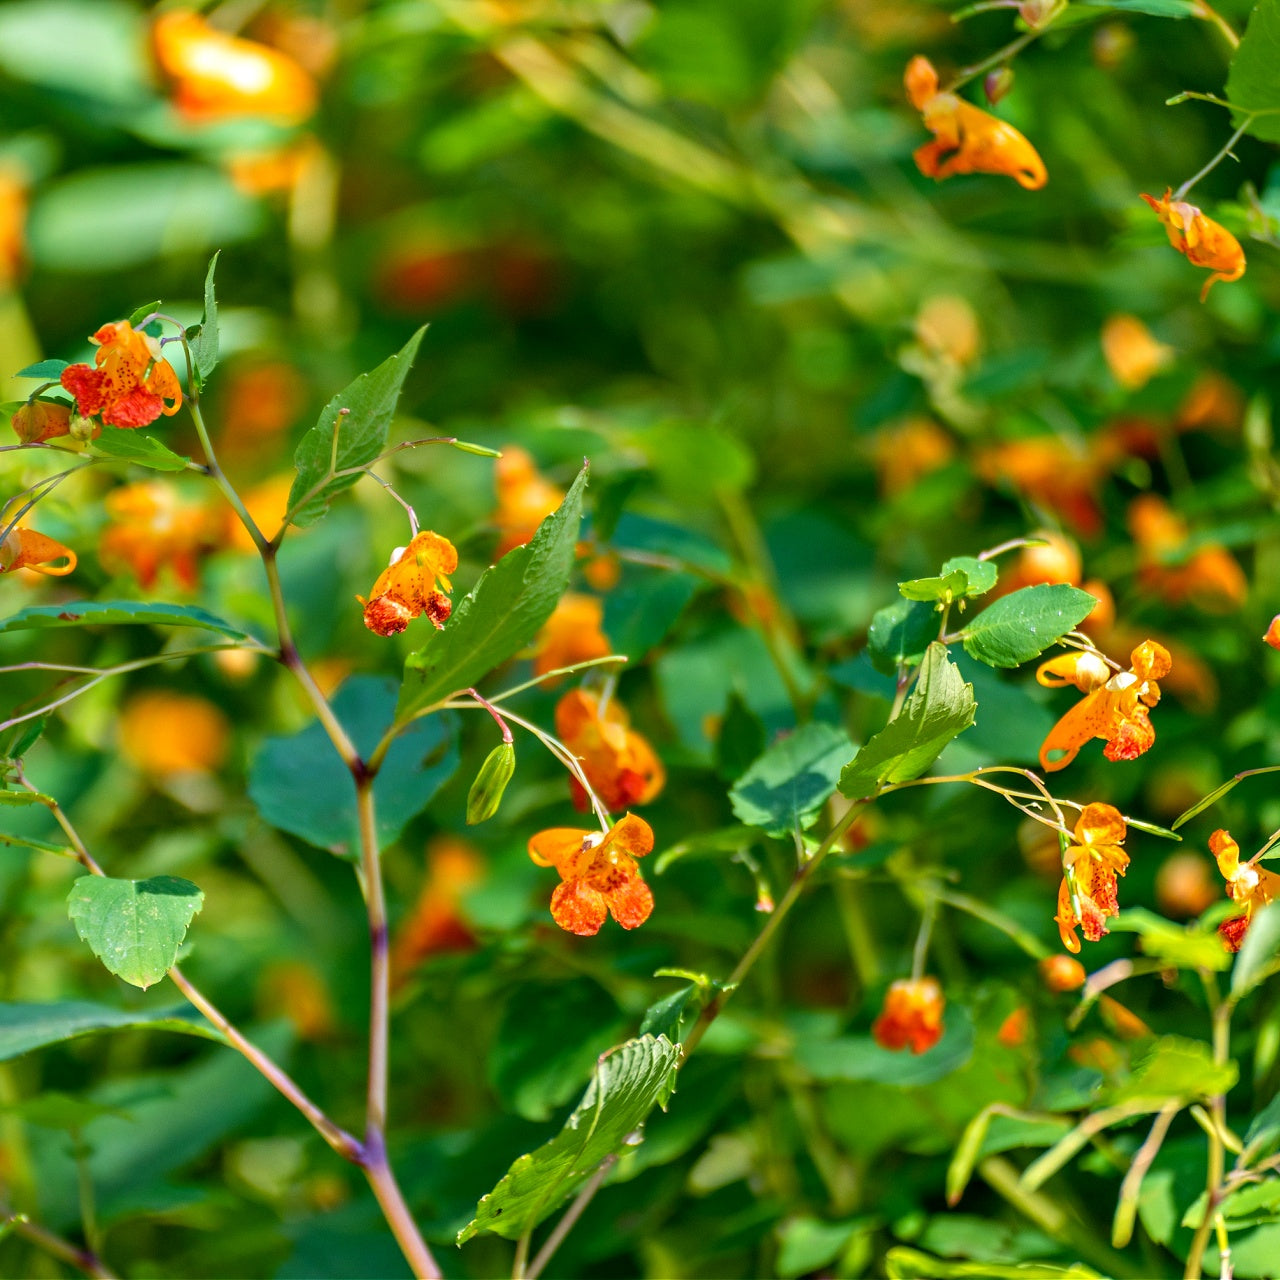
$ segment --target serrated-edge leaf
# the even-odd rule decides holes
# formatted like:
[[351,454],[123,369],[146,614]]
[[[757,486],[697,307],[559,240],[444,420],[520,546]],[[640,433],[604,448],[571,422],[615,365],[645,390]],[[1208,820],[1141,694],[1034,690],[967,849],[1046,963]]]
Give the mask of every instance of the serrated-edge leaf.
[[996,586],[998,579],[998,567],[993,560],[985,560],[969,556],[959,556],[948,559],[941,567],[941,574],[946,575],[958,569],[964,570],[969,581],[967,595],[971,598],[985,594]]
[[195,606],[182,606],[160,603],[120,601],[83,601],[52,605],[30,606],[0,621],[0,632],[75,626],[137,624],[199,627],[238,640],[251,639],[245,632]]
[[967,595],[969,587],[968,574],[962,569],[956,569],[942,575],[905,581],[898,584],[900,594],[906,599],[918,601],[945,600],[959,598]]
[[960,634],[966,653],[992,667],[1014,668],[1038,656],[1087,617],[1097,603],[1095,596],[1065,584],[1043,584],[1018,590],[995,601],[970,621]]
[[584,466],[558,509],[544,520],[529,544],[515,548],[483,573],[471,591],[457,604],[443,630],[429,636],[424,646],[407,657],[404,681],[396,714],[399,724],[448,694],[477,685],[483,677],[528,644],[551,614],[568,585],[574,558],[588,468]]
[[70,366],[70,362],[54,358],[50,358],[34,363],[15,373],[13,377],[53,381],[58,382],[62,372]]
[[1274,968],[1277,956],[1280,951],[1280,906],[1269,904],[1252,915],[1246,935],[1234,962],[1231,980],[1231,998],[1238,1001],[1261,982]]
[[1272,141],[1280,140],[1280,88],[1274,69],[1280,64],[1280,0],[1260,0],[1251,11],[1246,29],[1232,58],[1226,84],[1226,93],[1236,115],[1259,113],[1259,118],[1250,123],[1249,132],[1260,138]]
[[219,362],[219,336],[218,313],[215,290],[215,274],[220,255],[220,250],[211,257],[205,278],[203,298],[204,308],[199,329],[189,341],[198,382],[202,386]]
[[[818,721],[801,726],[766,749],[737,780],[729,794],[734,815],[747,825],[759,827],[769,835],[782,836],[792,832],[798,824],[802,830],[812,825],[836,787],[839,774],[856,747],[841,728]],[[787,775],[773,780],[779,771]]]
[[679,1063],[681,1051],[665,1037],[640,1036],[621,1045],[599,1058],[591,1084],[559,1133],[538,1149],[517,1159],[491,1192],[480,1199],[474,1218],[457,1234],[458,1245],[485,1230],[514,1240],[537,1225],[597,1169],[603,1160],[621,1150],[662,1098]]
[[188,457],[175,453],[154,437],[143,435],[132,429],[104,427],[101,433],[92,443],[95,450],[101,455],[130,462],[159,471],[174,472],[186,470],[190,461]]

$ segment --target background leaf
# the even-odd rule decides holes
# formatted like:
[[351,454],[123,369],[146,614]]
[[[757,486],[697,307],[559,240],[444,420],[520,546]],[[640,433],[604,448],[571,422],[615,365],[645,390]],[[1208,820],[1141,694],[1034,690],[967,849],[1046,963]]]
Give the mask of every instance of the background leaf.
[[189,1005],[183,1004],[155,1010],[128,1010],[86,1001],[18,1002],[0,1004],[0,1061],[6,1061],[37,1049],[101,1032],[136,1028],[172,1031],[224,1042],[223,1036]]
[[220,340],[218,313],[215,289],[215,273],[221,251],[210,260],[204,284],[203,299],[204,303],[201,323],[194,337],[189,339],[198,382],[203,385],[218,364]]
[[1246,30],[1232,59],[1226,86],[1226,96],[1241,113],[1264,111],[1271,113],[1254,120],[1248,130],[1256,137],[1274,142],[1280,140],[1280,78],[1275,71],[1280,62],[1280,0],[1259,0],[1251,12]]
[[993,667],[1013,668],[1036,657],[1077,626],[1095,607],[1097,600],[1088,593],[1063,583],[1023,588],[994,602],[973,619],[961,633],[965,650],[973,657]]
[[729,796],[735,815],[743,822],[775,836],[786,836],[798,827],[806,830],[817,818],[824,804],[835,790],[842,768],[852,757],[856,749],[846,733],[833,725],[816,722],[801,726],[778,740],[761,755],[736,782]]
[[249,639],[247,634],[198,607],[155,603],[124,601],[79,601],[62,604],[30,606],[0,621],[0,632],[55,628],[128,624],[197,627],[216,632],[236,641]]

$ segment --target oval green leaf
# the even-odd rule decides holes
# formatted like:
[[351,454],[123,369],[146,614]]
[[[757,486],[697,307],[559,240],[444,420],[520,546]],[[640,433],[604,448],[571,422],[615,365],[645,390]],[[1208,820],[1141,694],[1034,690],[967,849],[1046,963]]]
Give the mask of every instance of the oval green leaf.
[[1014,668],[1038,656],[1063,636],[1076,628],[1098,603],[1095,597],[1077,588],[1062,584],[1050,584],[1025,588],[1000,598],[975,617],[961,633],[964,648],[972,657],[993,667]]

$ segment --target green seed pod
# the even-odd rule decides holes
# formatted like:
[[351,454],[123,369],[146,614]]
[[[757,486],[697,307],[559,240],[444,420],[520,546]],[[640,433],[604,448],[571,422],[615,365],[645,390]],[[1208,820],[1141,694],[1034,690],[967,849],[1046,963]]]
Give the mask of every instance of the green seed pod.
[[504,742],[500,744],[490,752],[473,782],[468,795],[466,814],[467,825],[475,825],[492,817],[497,811],[506,788],[515,771],[515,753],[513,744]]

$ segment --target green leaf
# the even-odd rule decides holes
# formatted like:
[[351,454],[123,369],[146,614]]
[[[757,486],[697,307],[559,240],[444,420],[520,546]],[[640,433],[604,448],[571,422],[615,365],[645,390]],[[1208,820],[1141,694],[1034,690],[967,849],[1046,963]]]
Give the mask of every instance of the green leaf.
[[161,307],[162,303],[160,298],[135,308],[128,318],[128,323],[135,329],[140,329],[142,321],[149,317]]
[[955,557],[945,562],[938,576],[913,580],[898,584],[903,597],[915,601],[953,600],[979,596],[991,590],[997,584],[998,568],[992,561],[983,561],[973,557]]
[[640,1028],[640,1035],[664,1036],[674,1043],[680,1043],[687,1022],[696,1018],[714,997],[731,988],[724,982],[712,979],[707,974],[679,969],[662,969],[655,972],[655,977],[683,977],[689,979],[688,984],[653,1003],[645,1012]]
[[1079,0],[1084,7],[1105,9],[1111,11],[1137,13],[1163,18],[1178,19],[1201,16],[1195,0]]
[[1270,112],[1251,122],[1248,132],[1267,141],[1280,141],[1280,78],[1276,70],[1280,63],[1280,0],[1260,0],[1251,13],[1246,30],[1232,59],[1226,86],[1226,94],[1239,116],[1257,112]]
[[251,639],[247,634],[197,607],[166,604],[125,601],[82,601],[71,603],[28,607],[0,621],[0,632],[80,626],[123,624],[138,624],[197,627],[216,632],[235,640]]
[[304,435],[293,457],[297,473],[288,498],[293,524],[301,527],[315,523],[325,515],[333,498],[358,482],[360,470],[373,462],[385,449],[388,432],[405,381],[426,328],[420,328],[397,354],[390,357],[375,369],[358,377],[324,407],[315,426]]
[[483,574],[465,598],[457,604],[443,630],[430,635],[423,647],[408,656],[397,715],[400,722],[452,693],[476,685],[487,674],[532,641],[563,595],[573,565],[587,471],[585,465],[558,510],[545,519],[528,545],[515,548]]
[[903,599],[877,611],[873,616],[868,633],[867,653],[876,669],[886,674],[894,675],[900,665],[913,666],[920,661],[930,643],[938,639],[939,617],[934,608],[927,603]]
[[774,836],[785,836],[797,829],[810,827],[835,789],[842,769],[857,750],[847,734],[836,726],[817,722],[804,725],[774,743],[753,763],[731,789],[730,798],[735,817],[750,826],[759,827]]
[[5,1106],[0,1110],[20,1116],[25,1122],[43,1127],[75,1132],[89,1122],[104,1115],[115,1115],[127,1119],[127,1113],[115,1108],[104,1106],[89,1099],[46,1089],[39,1094]]
[[139,881],[86,875],[76,879],[68,896],[69,914],[79,933],[109,971],[143,990],[161,979],[173,964],[192,918],[203,906],[204,893],[194,884],[178,877],[161,876]]
[[780,1242],[777,1264],[777,1275],[787,1280],[821,1270],[838,1258],[854,1236],[873,1227],[872,1220],[865,1218],[829,1223],[805,1214],[788,1220],[779,1228]]
[[616,1154],[635,1141],[635,1135],[667,1089],[680,1057],[680,1051],[664,1037],[645,1036],[626,1042],[599,1059],[591,1085],[559,1134],[541,1147],[517,1159],[491,1193],[481,1198],[474,1217],[458,1234],[459,1245],[484,1230],[515,1240],[538,1224],[575,1191],[607,1157]]
[[884,1049],[869,1035],[839,1037],[832,1039],[803,1039],[797,1042],[793,1056],[797,1065],[819,1082],[868,1081],[904,1088],[934,1083],[964,1066],[973,1058],[975,1035],[972,1019],[962,1006],[952,1005],[946,1011],[943,1036],[935,1046],[918,1056]]
[[219,332],[218,311],[215,290],[215,273],[220,254],[220,250],[210,260],[204,284],[204,308],[201,324],[188,338],[195,368],[197,385],[202,388],[219,361]]
[[[358,816],[354,782],[321,724],[315,720],[297,734],[266,739],[253,761],[249,777],[249,796],[264,821],[341,857],[359,858]],[[423,810],[457,768],[458,758],[451,720],[436,715],[411,725],[389,748],[374,784],[379,848],[393,845],[409,821]],[[397,695],[393,682],[379,677],[359,676],[346,680],[333,700],[334,712],[362,754],[370,754],[392,722]]]
[[1232,970],[1231,997],[1237,1001],[1249,992],[1274,970],[1277,954],[1280,950],[1280,908],[1271,903],[1254,914]]
[[1131,932],[1139,935],[1143,952],[1170,968],[1224,970],[1230,966],[1231,958],[1215,931],[1202,928],[1195,924],[1179,925],[1140,907],[1126,908],[1110,925],[1112,932]]
[[948,743],[973,723],[976,706],[971,685],[964,682],[942,643],[929,645],[915,688],[898,717],[870,738],[839,776],[839,791],[852,800],[874,795],[884,784],[907,781],[924,773]]
[[42,735],[47,725],[48,716],[40,716],[12,726],[0,734],[0,758],[12,760],[21,759]]
[[1245,1151],[1241,1163],[1252,1163],[1262,1156],[1270,1153],[1280,1141],[1280,1094],[1278,1092],[1252,1120],[1244,1136]]
[[888,1280],[1102,1280],[1100,1273],[1081,1263],[1074,1263],[1066,1267],[1040,1262],[1021,1262],[1013,1264],[1000,1264],[984,1261],[947,1261],[906,1246],[896,1246],[889,1249],[885,1257],[885,1274]]
[[45,359],[26,367],[12,376],[20,378],[28,378],[56,382],[60,380],[61,373],[70,366],[70,362],[59,359]]
[[1236,787],[1242,781],[1257,774],[1280,772],[1280,765],[1262,767],[1242,772],[1229,779],[1199,800],[1176,818],[1171,827],[1175,831],[1191,819],[1210,807]]
[[1063,583],[1023,588],[999,599],[978,614],[961,633],[965,650],[973,657],[993,667],[1013,668],[1036,657],[1083,621],[1097,604],[1096,597]]
[[132,429],[104,427],[99,437],[92,442],[94,449],[103,455],[128,461],[159,471],[176,472],[187,469],[189,458],[177,454],[170,450],[158,440]]
[[39,1048],[111,1030],[149,1028],[194,1035],[224,1043],[226,1039],[189,1005],[184,1004],[157,1010],[126,1010],[86,1001],[67,1001],[48,1003],[0,1003],[0,1061],[7,1061]]
[[1239,1077],[1235,1062],[1214,1063],[1211,1047],[1207,1043],[1174,1036],[1165,1036],[1158,1039],[1135,1066],[1131,1076],[1113,1092],[1108,1101],[1112,1105],[1134,1102],[1152,1102],[1155,1109],[1169,1101],[1189,1102],[1229,1090]]
[[11,846],[30,848],[41,852],[45,852],[72,857],[76,856],[69,846],[56,844],[29,837],[0,832],[0,844]]

